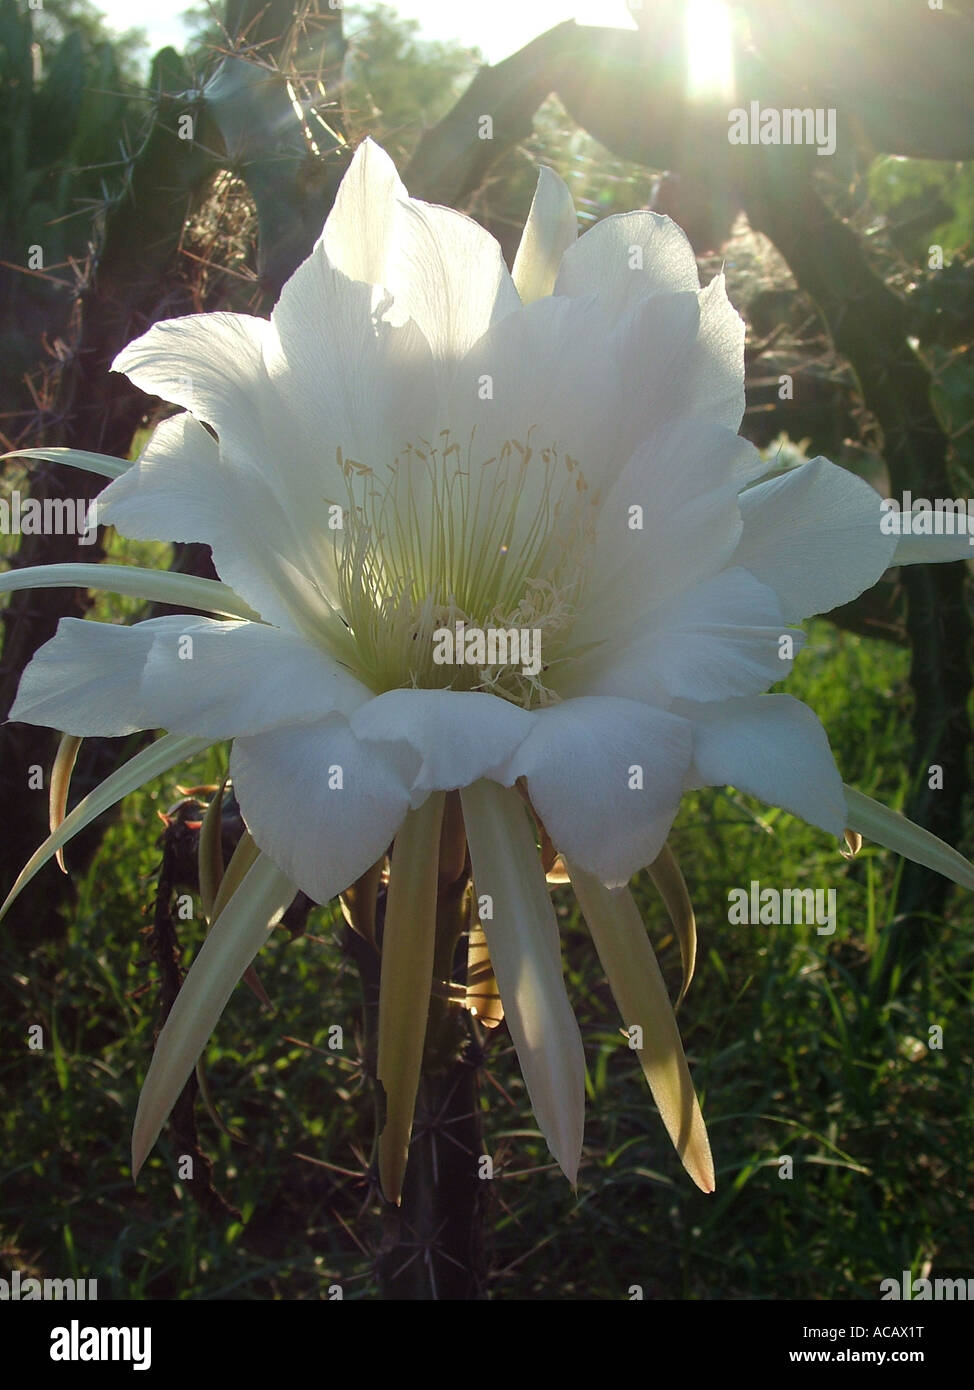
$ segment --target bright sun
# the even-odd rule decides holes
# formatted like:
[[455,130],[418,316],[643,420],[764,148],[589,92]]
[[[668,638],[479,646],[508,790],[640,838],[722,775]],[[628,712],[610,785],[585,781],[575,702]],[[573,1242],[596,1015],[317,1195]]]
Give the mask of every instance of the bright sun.
[[686,14],[688,95],[691,101],[731,100],[734,92],[734,70],[730,12],[723,0],[688,0]]

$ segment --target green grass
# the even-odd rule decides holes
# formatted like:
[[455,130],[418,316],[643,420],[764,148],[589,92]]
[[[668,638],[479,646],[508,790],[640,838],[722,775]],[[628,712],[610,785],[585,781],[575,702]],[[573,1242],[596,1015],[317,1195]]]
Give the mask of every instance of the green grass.
[[[489,1245],[493,1298],[626,1299],[633,1284],[648,1298],[876,1299],[880,1279],[931,1262],[936,1275],[967,1275],[974,1223],[965,1191],[972,1140],[972,944],[970,903],[957,889],[946,920],[932,923],[926,971],[911,987],[885,1003],[872,988],[884,949],[899,861],[870,845],[850,863],[828,836],[731,790],[688,795],[671,839],[695,901],[701,943],[697,976],[681,1012],[681,1028],[718,1163],[718,1192],[706,1198],[688,1181],[669,1145],[569,893],[556,889],[569,989],[582,1028],[588,1067],[587,1146],[576,1195],[554,1168],[535,1128],[505,1028],[490,1043],[483,1094],[487,1148],[494,1158]],[[184,1194],[168,1139],[157,1146],[136,1189],[128,1173],[128,1142],[156,1018],[155,971],[143,948],[159,855],[157,813],[179,798],[175,786],[222,776],[223,749],[130,798],[83,880],[68,940],[17,950],[4,938],[2,976],[12,1034],[0,1064],[4,1164],[0,1202],[0,1252],[6,1265],[53,1276],[98,1277],[100,1298],[322,1298],[339,1282],[346,1298],[375,1296],[370,1254],[380,1233],[373,1200],[359,1173],[371,1141],[371,1105],[358,1068],[358,983],[342,956],[336,909],[318,910],[299,940],[278,930],[257,964],[277,1012],[264,1011],[246,989],[237,990],[206,1054],[208,1080],[224,1121],[246,1140],[234,1143],[199,1109],[199,1132],[218,1185],[241,1219],[208,1217]],[[844,778],[896,805],[906,793],[908,752],[906,654],[816,623],[786,689],[810,703],[824,721]],[[835,887],[839,929],[829,938],[809,926],[730,926],[726,894],[754,878],[775,886]],[[646,876],[636,893],[675,995],[680,953]],[[187,955],[202,939],[199,914],[178,926]],[[44,1052],[25,1046],[30,1023],[44,1027]],[[328,1027],[344,1028],[344,1051],[328,1050]],[[943,1028],[943,1050],[926,1046],[932,1024]],[[779,1176],[787,1154],[794,1176]]]

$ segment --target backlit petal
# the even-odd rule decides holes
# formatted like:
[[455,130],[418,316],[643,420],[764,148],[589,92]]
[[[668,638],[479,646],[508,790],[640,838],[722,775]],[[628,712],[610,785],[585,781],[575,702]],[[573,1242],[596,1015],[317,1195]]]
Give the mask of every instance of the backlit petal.
[[525,808],[516,793],[482,780],[460,793],[478,899],[489,898],[490,914],[481,917],[495,974],[532,1108],[553,1156],[574,1185],[577,1176],[584,1126],[584,1056],[580,1034],[565,991],[557,924]]

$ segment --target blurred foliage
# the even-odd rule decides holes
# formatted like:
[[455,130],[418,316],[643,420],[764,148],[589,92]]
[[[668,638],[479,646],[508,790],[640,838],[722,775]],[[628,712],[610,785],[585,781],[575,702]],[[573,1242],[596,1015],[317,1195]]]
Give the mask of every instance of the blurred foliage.
[[[108,27],[101,9],[91,0],[43,0],[42,8],[30,8],[33,25],[34,40],[40,45],[42,56],[62,42],[69,35],[77,35],[85,58],[104,44],[110,44],[122,81],[128,86],[138,85],[141,75],[141,52],[147,43],[145,30],[135,25],[120,33]],[[23,11],[29,7],[23,4],[18,7]]]
[[930,244],[940,244],[947,255],[960,251],[970,255],[974,249],[974,166],[968,163],[913,159],[884,156],[874,161],[869,171],[868,188],[870,199],[878,211],[887,215],[889,233],[912,258],[926,263]]

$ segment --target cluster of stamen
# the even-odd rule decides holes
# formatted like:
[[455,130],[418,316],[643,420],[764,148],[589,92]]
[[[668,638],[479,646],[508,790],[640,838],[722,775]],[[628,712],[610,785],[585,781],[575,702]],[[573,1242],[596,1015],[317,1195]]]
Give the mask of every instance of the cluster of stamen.
[[[594,537],[595,499],[577,461],[553,447],[534,450],[529,441],[506,440],[494,456],[478,458],[473,434],[463,449],[444,429],[435,445],[425,440],[407,446],[383,472],[337,453],[346,489],[342,528],[334,533],[341,614],[348,627],[357,673],[375,692],[404,687],[486,690],[529,708],[556,700],[546,678],[566,657],[567,641],[584,586],[587,552]],[[526,674],[522,665],[480,666],[459,663],[436,664],[434,633],[460,623],[468,628],[529,630],[540,635],[542,662],[537,674]]]

